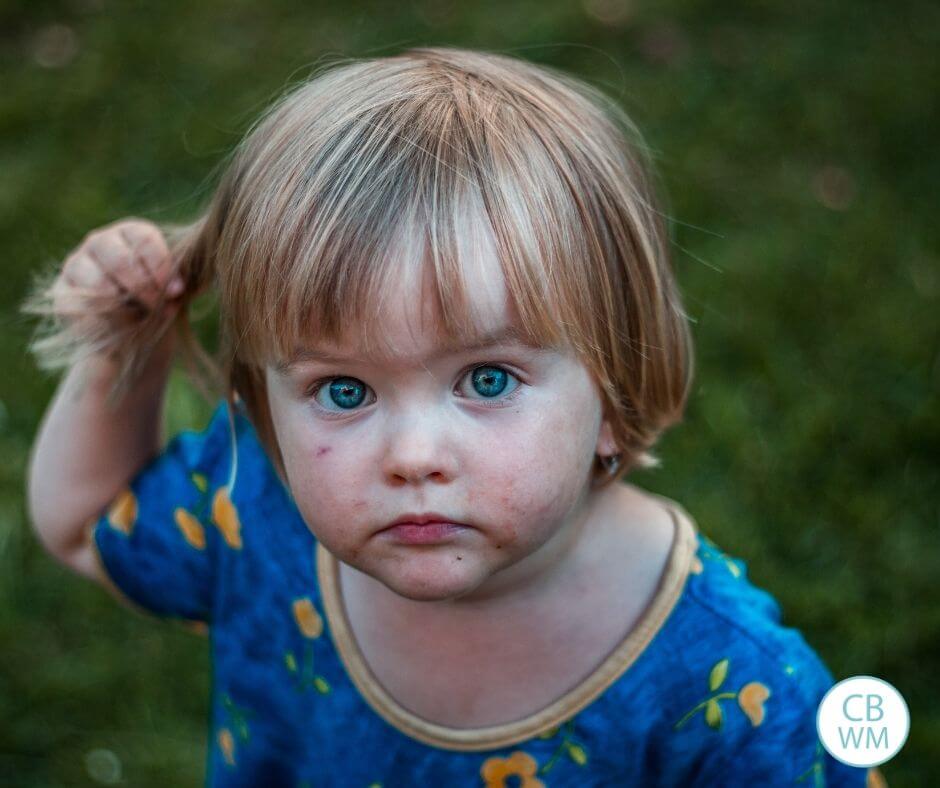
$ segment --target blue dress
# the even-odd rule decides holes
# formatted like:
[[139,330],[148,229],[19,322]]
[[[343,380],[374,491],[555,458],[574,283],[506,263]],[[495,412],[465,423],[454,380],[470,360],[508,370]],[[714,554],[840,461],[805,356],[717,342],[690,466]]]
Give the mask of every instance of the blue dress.
[[[815,726],[816,707],[835,679],[797,630],[782,625],[778,602],[748,581],[745,562],[728,556],[702,534],[679,504],[658,496],[672,515],[676,535],[659,587],[635,627],[590,676],[547,707],[520,720],[487,728],[457,729],[432,723],[405,709],[378,683],[358,648],[342,605],[336,560],[315,540],[264,452],[241,405],[232,411],[221,401],[204,432],[182,432],[137,475],[94,524],[93,538],[105,582],[127,604],[207,632],[211,639],[212,693],[207,786],[359,786],[525,786],[840,786],[865,786],[867,771],[837,763],[819,744]],[[233,453],[237,452],[237,479],[232,479]],[[869,784],[881,784],[874,769]]]

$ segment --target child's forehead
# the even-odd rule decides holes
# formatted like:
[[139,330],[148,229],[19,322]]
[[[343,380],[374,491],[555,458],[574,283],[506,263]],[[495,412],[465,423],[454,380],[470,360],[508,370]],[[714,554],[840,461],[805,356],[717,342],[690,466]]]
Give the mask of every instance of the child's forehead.
[[[367,294],[367,298],[348,312],[349,319],[342,321],[339,331],[324,332],[315,315],[311,315],[294,348],[290,350],[287,362],[324,356],[365,359],[383,362],[422,363],[466,348],[506,342],[526,342],[526,338],[510,300],[501,267],[495,256],[479,253],[465,258],[461,271],[464,299],[458,321],[447,321],[443,312],[450,309],[452,319],[456,305],[436,296],[435,272],[427,259],[417,264],[401,264],[380,291]],[[448,331],[448,322],[460,328]]]
[[294,350],[285,363],[277,365],[278,370],[286,371],[293,366],[306,362],[320,361],[325,363],[355,361],[374,364],[380,366],[424,366],[453,355],[490,347],[516,344],[534,347],[527,338],[515,325],[503,325],[462,338],[456,338],[440,333],[409,339],[403,338],[372,345],[358,339],[349,341],[337,342],[313,338]]
[[468,286],[467,313],[459,331],[449,331],[436,299],[429,296],[428,283],[420,284],[413,279],[404,278],[379,296],[378,302],[367,321],[351,320],[338,335],[325,335],[317,330],[316,321],[311,321],[311,331],[301,340],[302,348],[314,352],[367,358],[379,361],[416,361],[430,360],[464,348],[504,342],[526,341],[516,314],[509,304],[501,274],[487,281],[479,280],[476,287]]

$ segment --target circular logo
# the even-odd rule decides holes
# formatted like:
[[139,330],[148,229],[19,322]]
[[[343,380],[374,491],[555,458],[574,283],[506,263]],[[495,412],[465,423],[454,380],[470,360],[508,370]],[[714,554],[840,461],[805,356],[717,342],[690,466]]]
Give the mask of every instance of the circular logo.
[[837,760],[851,766],[870,767],[879,765],[894,757],[904,744],[909,733],[910,717],[906,702],[896,688],[884,680],[870,676],[854,676],[841,681],[830,688],[819,704],[816,720],[818,734],[825,749]]

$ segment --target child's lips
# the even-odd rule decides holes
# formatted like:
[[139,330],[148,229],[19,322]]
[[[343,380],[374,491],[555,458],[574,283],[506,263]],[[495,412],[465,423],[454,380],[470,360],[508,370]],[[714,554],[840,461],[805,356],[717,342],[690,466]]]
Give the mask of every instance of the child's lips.
[[432,544],[448,540],[467,530],[468,526],[458,523],[439,521],[421,523],[409,522],[396,523],[384,529],[381,533],[394,540],[408,544]]

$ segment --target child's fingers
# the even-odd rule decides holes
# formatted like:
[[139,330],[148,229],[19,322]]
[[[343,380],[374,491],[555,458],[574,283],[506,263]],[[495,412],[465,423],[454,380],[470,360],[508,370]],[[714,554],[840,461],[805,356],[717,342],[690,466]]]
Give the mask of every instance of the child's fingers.
[[150,222],[132,219],[117,222],[89,233],[80,245],[66,260],[52,287],[53,309],[62,319],[69,320],[86,312],[90,303],[110,319],[138,320],[156,309],[167,319],[171,318],[179,307],[184,284],[171,270],[173,262],[166,242],[158,227]]
[[119,287],[82,248],[67,258],[64,267],[52,285],[51,294],[55,311],[59,316],[66,319],[86,308],[84,304],[89,294],[105,295],[115,299],[122,298]]
[[[87,243],[83,245],[84,253],[98,270],[103,278],[96,279],[98,286],[103,285],[104,278],[108,280],[118,292],[130,298],[142,290],[142,276],[133,270],[130,260],[132,254],[119,235],[111,232],[103,232],[90,235]],[[94,274],[83,270],[81,274],[89,279],[94,279]],[[87,268],[87,262],[81,268]]]
[[135,256],[135,260],[144,270],[153,293],[147,296],[148,303],[159,293],[164,291],[173,298],[182,292],[182,279],[177,282],[172,269],[173,261],[167,243],[158,227],[152,223],[140,220],[129,220],[121,224],[119,233]]
[[139,294],[148,305],[158,296],[163,287],[162,281],[155,273],[155,268],[160,262],[154,259],[154,254],[152,250],[154,244],[149,235],[135,232],[133,228],[126,225],[117,229],[128,248],[132,268],[138,267],[146,280],[144,290]]
[[104,269],[97,260],[93,258],[89,251],[83,248],[70,255],[66,260],[59,279],[74,287],[106,294],[116,294],[120,292],[120,286],[110,277],[106,273]]
[[150,232],[145,228],[124,222],[91,239],[87,246],[87,255],[97,262],[98,266],[117,286],[124,298],[150,309],[155,307],[162,295],[163,283],[157,278],[166,274],[154,274],[153,267],[160,264],[165,270],[167,266],[163,259],[170,255],[158,231]]

